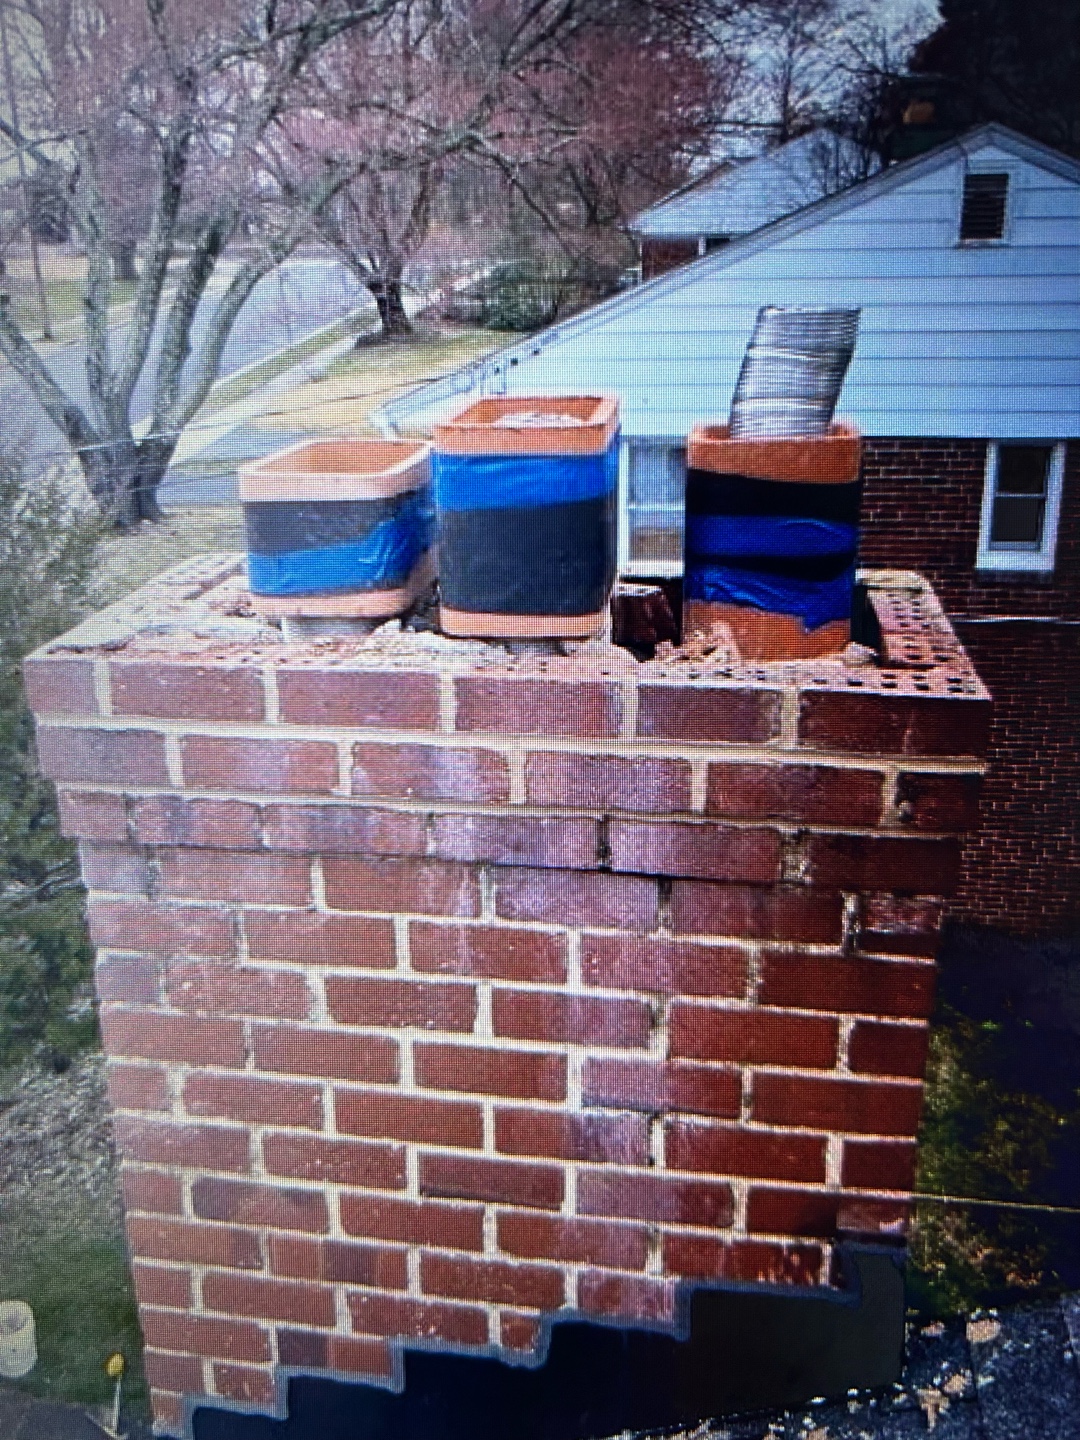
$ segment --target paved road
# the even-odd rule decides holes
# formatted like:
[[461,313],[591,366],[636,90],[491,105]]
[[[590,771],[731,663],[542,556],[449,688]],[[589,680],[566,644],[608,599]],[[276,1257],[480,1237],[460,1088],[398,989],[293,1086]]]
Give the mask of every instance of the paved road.
[[[361,306],[367,294],[339,262],[322,258],[299,258],[286,263],[257,286],[238,317],[225,348],[218,372],[223,379],[253,365]],[[32,457],[43,457],[52,452],[66,453],[60,435],[26,387],[8,370],[0,381],[0,412],[4,417],[4,437],[22,445]],[[60,383],[83,404],[87,398],[84,352],[80,342],[58,346],[48,358],[49,368]],[[156,340],[133,399],[133,424],[147,417],[150,406],[150,385],[146,377],[151,374],[158,347]],[[199,341],[209,325],[215,297],[209,296],[200,307],[193,326],[193,350],[197,353]],[[123,332],[123,325],[113,332],[119,337]]]

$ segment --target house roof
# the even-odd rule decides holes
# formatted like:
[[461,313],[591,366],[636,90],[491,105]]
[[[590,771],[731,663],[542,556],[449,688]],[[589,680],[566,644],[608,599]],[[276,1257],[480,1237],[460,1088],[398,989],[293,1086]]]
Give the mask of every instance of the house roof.
[[715,171],[675,192],[634,216],[627,228],[644,238],[665,240],[744,235],[862,179],[878,167],[862,147],[825,129],[813,130],[764,155]]
[[[607,300],[567,320],[390,403],[376,419],[388,431],[421,429],[467,397],[485,393],[618,393],[625,433],[679,440],[696,421],[725,418],[743,353],[760,305],[859,305],[862,309],[859,341],[840,409],[870,436],[1066,439],[1080,434],[1080,162],[998,125],[988,125],[781,218],[703,258]],[[959,245],[958,222],[964,172],[969,168],[1003,170],[1011,174],[1007,242]]]

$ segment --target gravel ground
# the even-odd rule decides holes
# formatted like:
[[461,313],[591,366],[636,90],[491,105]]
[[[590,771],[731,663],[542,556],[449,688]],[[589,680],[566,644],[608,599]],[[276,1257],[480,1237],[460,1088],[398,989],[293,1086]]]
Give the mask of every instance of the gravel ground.
[[102,1201],[119,1216],[119,1174],[105,1094],[105,1058],[100,1052],[81,1055],[62,1075],[32,1062],[0,1085],[0,1201],[15,1200],[32,1193],[36,1202],[61,1206]]

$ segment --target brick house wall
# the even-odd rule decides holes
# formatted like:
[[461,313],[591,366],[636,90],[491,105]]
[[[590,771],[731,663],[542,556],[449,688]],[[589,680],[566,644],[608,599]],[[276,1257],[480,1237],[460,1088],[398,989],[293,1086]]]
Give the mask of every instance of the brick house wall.
[[978,835],[967,844],[954,913],[968,920],[1026,934],[1075,933],[1080,930],[1080,638],[1080,441],[1068,444],[1055,567],[1052,575],[1002,575],[975,570],[987,442],[870,438],[865,445],[861,561],[870,565],[910,566],[929,578],[995,700]]
[[972,822],[990,705],[930,592],[910,578],[873,589],[885,639],[881,664],[848,668],[836,661],[698,671],[638,663],[612,649],[498,665],[484,649],[422,636],[390,654],[347,640],[292,644],[244,615],[243,591],[213,566],[183,568],[31,658],[26,670],[43,768],[57,782],[64,830],[80,839],[136,1289],[157,1426],[177,1434],[200,1402],[281,1412],[290,1374],[327,1373],[400,1385],[403,1346],[423,1346],[542,1362],[550,1325],[561,1317],[671,1327],[686,1287],[744,1281],[787,1287],[829,1286],[838,1235],[901,1236],[907,1219],[941,908],[959,873],[960,836]]

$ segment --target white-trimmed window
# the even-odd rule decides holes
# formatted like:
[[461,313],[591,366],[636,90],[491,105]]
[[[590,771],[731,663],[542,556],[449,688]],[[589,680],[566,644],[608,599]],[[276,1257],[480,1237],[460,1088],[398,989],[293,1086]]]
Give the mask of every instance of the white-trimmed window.
[[1053,571],[1063,479],[1065,443],[1013,441],[988,444],[977,561],[979,569],[1028,572],[1048,572]]
[[686,472],[685,447],[669,438],[633,438],[624,439],[620,459],[620,541],[619,570],[623,575],[661,578],[681,574],[682,562]]

